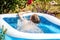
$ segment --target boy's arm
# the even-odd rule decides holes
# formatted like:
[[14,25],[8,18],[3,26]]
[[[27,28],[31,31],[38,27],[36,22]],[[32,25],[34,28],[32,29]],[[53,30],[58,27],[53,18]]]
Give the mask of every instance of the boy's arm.
[[18,13],[18,17],[19,15],[20,20],[24,20],[24,17],[23,19],[22,14]]

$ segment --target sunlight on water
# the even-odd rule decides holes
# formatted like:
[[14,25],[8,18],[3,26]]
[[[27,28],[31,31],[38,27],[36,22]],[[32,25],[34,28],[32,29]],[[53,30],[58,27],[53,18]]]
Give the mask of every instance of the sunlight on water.
[[48,28],[50,30],[56,33],[60,33],[60,30],[57,28],[51,25],[39,24],[41,25]]

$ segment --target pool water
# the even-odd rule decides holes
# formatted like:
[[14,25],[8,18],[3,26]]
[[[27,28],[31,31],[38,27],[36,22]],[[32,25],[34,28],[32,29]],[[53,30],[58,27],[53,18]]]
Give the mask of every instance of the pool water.
[[[40,24],[39,22],[37,26],[45,33],[60,33],[60,26],[57,25],[51,22],[45,18],[41,16],[39,16],[40,20]],[[18,16],[16,17],[7,17],[3,18],[9,25],[16,29],[17,27],[17,22],[19,18]],[[20,40],[18,39],[23,40],[27,40],[29,39],[20,38],[16,38],[6,35],[6,40],[8,38],[10,40]],[[30,17],[31,16],[25,16],[23,17],[27,18],[28,21]]]
[[[44,33],[60,33],[60,26],[57,25],[49,21],[43,17],[41,16],[39,16],[40,20],[40,23],[38,25],[39,29],[40,27]],[[7,18],[3,18],[6,22],[14,28],[16,29],[17,27],[17,20],[20,18],[16,17],[11,17],[9,18],[5,17]],[[26,17],[29,21],[30,16],[25,16],[25,19]]]

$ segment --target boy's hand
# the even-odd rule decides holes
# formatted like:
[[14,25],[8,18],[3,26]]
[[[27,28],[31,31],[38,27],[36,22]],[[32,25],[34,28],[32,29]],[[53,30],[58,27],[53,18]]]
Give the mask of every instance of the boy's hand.
[[22,16],[25,12],[21,12],[19,13],[18,14],[19,18],[22,20],[24,20]]
[[25,12],[22,12],[18,13],[18,15],[19,17],[23,15]]

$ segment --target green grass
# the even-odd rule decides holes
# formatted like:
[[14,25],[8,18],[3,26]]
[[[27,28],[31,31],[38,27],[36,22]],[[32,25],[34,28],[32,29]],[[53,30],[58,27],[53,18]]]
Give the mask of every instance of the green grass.
[[1,28],[0,32],[1,30],[0,35],[0,40],[5,40],[5,36],[7,29],[4,30],[4,26],[2,26],[2,30]]

